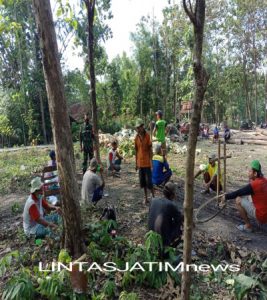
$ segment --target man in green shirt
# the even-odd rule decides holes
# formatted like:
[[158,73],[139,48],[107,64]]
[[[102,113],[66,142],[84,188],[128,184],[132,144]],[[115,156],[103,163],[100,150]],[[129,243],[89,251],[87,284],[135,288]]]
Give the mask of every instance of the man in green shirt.
[[161,143],[161,147],[164,155],[165,153],[166,155],[166,143],[165,138],[168,131],[167,128],[167,123],[166,121],[162,119],[163,115],[162,111],[160,110],[159,109],[156,113],[157,121],[154,129],[153,134],[156,138],[159,143]]
[[84,155],[83,164],[83,174],[87,171],[88,156],[90,160],[92,159],[94,155],[93,146],[94,135],[92,126],[89,121],[89,114],[85,114],[84,117],[84,123],[81,127],[80,134],[80,141],[81,153],[82,151]]

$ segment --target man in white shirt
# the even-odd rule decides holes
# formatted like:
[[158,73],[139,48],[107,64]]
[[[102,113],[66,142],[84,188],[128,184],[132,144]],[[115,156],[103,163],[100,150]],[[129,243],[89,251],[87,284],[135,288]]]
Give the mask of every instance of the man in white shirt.
[[113,141],[111,144],[112,148],[109,150],[108,155],[108,170],[114,172],[119,172],[121,169],[121,162],[123,158],[119,153],[117,149],[118,148],[118,144],[117,141]]
[[[92,201],[94,205],[95,204],[103,197],[103,191],[105,184],[103,176],[103,168],[98,166],[97,160],[94,158],[90,161],[90,165],[88,169],[85,173],[83,177],[81,194],[82,198],[82,201],[87,204],[91,203]],[[96,173],[99,168],[100,174],[100,178]]]

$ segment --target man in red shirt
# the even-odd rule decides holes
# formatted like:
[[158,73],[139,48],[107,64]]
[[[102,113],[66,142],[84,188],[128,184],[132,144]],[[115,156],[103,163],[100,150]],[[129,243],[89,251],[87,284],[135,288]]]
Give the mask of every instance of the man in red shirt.
[[139,118],[136,122],[136,128],[137,134],[135,138],[136,166],[136,170],[139,170],[140,187],[145,189],[144,190],[145,195],[144,200],[144,205],[149,203],[147,195],[147,189],[151,190],[152,196],[154,198],[154,193],[152,181],[152,175],[151,171],[152,163],[152,143],[149,135],[144,128],[144,123]]
[[35,177],[31,182],[31,194],[28,198],[25,204],[23,214],[23,226],[25,234],[28,236],[34,235],[37,238],[43,238],[47,235],[51,235],[51,229],[55,229],[58,226],[54,223],[58,223],[59,219],[59,214],[52,214],[44,217],[44,209],[49,211],[54,210],[59,213],[62,213],[60,208],[50,204],[43,198],[43,184],[41,181],[40,177]]
[[[238,226],[237,228],[242,231],[248,232],[252,232],[252,226],[249,220],[249,216],[254,219],[260,224],[267,224],[267,179],[263,175],[261,169],[261,163],[257,160],[253,160],[251,163],[248,175],[250,180],[250,183],[244,187],[234,192],[229,193],[224,196],[225,200],[232,199],[236,198],[236,206],[241,216],[245,223]],[[252,202],[249,197],[250,195],[252,199]]]

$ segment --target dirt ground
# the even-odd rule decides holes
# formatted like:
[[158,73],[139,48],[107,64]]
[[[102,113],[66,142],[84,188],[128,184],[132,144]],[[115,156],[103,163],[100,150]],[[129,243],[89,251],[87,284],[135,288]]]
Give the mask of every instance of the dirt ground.
[[[117,211],[121,234],[125,235],[130,238],[133,237],[141,242],[146,231],[148,207],[144,207],[142,203],[143,199],[143,191],[139,189],[138,180],[138,175],[134,168],[133,159],[127,159],[123,165],[120,178],[106,177],[106,190],[110,196],[104,198],[98,205],[100,213],[106,202],[113,204]],[[243,145],[227,145],[227,155],[233,156],[227,162],[227,190],[231,190],[240,187],[248,182],[247,176],[247,172],[250,161],[254,159],[258,159],[262,162],[263,174],[267,172],[267,146]],[[244,234],[239,232],[235,227],[236,223],[217,216],[216,218],[202,225],[198,225],[196,230],[202,230],[212,235],[223,235],[225,239],[239,241],[243,243],[243,237],[246,242],[246,246],[262,250],[267,249],[267,241],[266,234],[260,232],[256,232],[252,234]],[[17,226],[21,226],[21,217],[15,213],[12,213],[11,208],[14,203],[24,204],[28,194],[8,194],[0,197],[0,216],[1,220],[0,231],[0,237],[5,236],[6,230],[11,229],[14,225],[14,221]],[[179,154],[169,153],[168,158],[170,165],[174,170],[173,181],[179,178],[183,178],[185,173],[185,168],[186,154]],[[196,157],[196,172],[199,165],[206,162],[208,153],[217,153],[217,145],[211,144],[210,141],[200,141],[196,147],[202,151]],[[201,178],[197,178],[196,184],[201,184]],[[6,244],[2,237],[0,247]]]
[[[117,212],[118,224],[118,234],[124,236],[138,243],[144,242],[144,237],[147,230],[147,223],[148,207],[143,205],[143,191],[139,188],[138,181],[138,175],[134,168],[134,159],[126,159],[122,166],[121,178],[106,176],[106,187],[105,191],[109,195],[98,203],[95,209],[96,215],[100,216],[103,209],[107,203],[115,206]],[[207,237],[216,239],[218,236],[227,242],[234,242],[237,246],[266,253],[267,245],[267,234],[262,232],[257,231],[251,234],[240,233],[236,228],[237,223],[218,215],[216,218],[207,223],[201,225],[197,225],[194,231],[194,237],[204,233]],[[27,194],[16,194],[12,194],[0,196],[0,258],[6,253],[12,250],[19,249],[23,252],[24,242],[20,239],[23,234],[21,212],[17,213],[11,210],[17,202],[23,209],[23,205],[27,197]],[[254,159],[259,159],[263,167],[263,172],[267,172],[267,146],[239,145],[227,145],[227,155],[231,154],[232,158],[228,159],[227,164],[227,190],[232,190],[241,186],[248,182],[247,175],[247,171],[250,161]],[[185,166],[186,154],[177,154],[169,153],[168,158],[170,165],[175,171],[173,178],[174,183],[179,178],[183,178],[185,173]],[[198,168],[199,164],[207,161],[207,154],[217,152],[217,146],[212,144],[208,141],[200,141],[196,147],[202,151],[196,157],[196,171]],[[196,184],[201,184],[201,179],[197,179]],[[159,299],[154,294],[153,298]],[[160,192],[157,192],[157,196],[160,196]],[[182,203],[179,204],[182,210]]]

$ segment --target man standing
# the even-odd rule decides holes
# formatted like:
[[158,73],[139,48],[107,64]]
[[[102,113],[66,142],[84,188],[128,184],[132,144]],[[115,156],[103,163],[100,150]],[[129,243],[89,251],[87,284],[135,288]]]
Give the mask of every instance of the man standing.
[[[252,226],[249,220],[249,216],[250,217],[255,220],[259,223],[267,227],[267,179],[263,175],[261,169],[261,163],[257,160],[253,160],[250,165],[248,175],[250,183],[244,187],[238,190],[231,193],[228,193],[223,196],[223,201],[230,199],[236,199],[236,207],[245,223],[236,227],[241,231],[248,232],[252,232]],[[252,199],[251,202],[249,195]]]
[[166,143],[165,139],[167,132],[167,123],[166,121],[162,119],[163,115],[162,111],[160,110],[159,109],[156,113],[157,123],[156,121],[155,127],[153,133],[153,134],[156,138],[159,143],[161,143],[161,146],[164,154],[166,154]]
[[225,143],[228,143],[229,139],[230,141],[231,133],[229,127],[226,125],[225,124],[224,133],[224,137]]
[[94,154],[93,149],[93,145],[94,135],[92,126],[89,122],[89,115],[87,112],[84,116],[84,123],[81,128],[80,133],[80,143],[81,153],[82,151],[84,156],[83,163],[83,174],[87,171],[88,156],[90,161],[93,158]]
[[142,120],[138,119],[136,122],[136,128],[137,134],[135,138],[136,166],[136,170],[139,170],[140,187],[144,189],[145,196],[144,201],[144,205],[149,203],[147,195],[147,189],[151,190],[152,195],[154,198],[154,192],[152,182],[152,174],[151,170],[152,164],[152,143],[149,135],[144,128],[144,124]]
[[[211,154],[209,157],[209,163],[206,165],[202,165],[200,166],[200,170],[195,174],[194,178],[196,178],[201,174],[203,174],[205,189],[201,192],[204,193],[210,193],[210,189],[214,191],[217,191],[217,185],[218,167],[218,163],[215,154]],[[219,190],[220,191],[222,190],[222,186],[220,181]]]
[[56,229],[58,225],[56,225],[59,221],[59,214],[52,214],[44,217],[44,209],[49,210],[49,211],[54,210],[59,213],[62,213],[60,208],[50,204],[43,199],[43,184],[40,177],[35,177],[31,182],[31,188],[30,190],[31,194],[28,198],[25,204],[23,214],[23,226],[25,234],[29,237],[29,236],[33,235],[37,238],[43,238],[48,235],[52,235],[52,229]]

